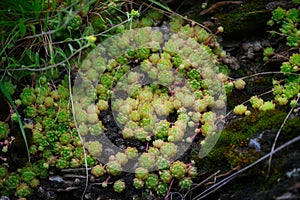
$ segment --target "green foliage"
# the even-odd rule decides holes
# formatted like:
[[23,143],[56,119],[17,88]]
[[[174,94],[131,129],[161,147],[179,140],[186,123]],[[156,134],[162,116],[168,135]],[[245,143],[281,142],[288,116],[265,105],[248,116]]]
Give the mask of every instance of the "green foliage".
[[[288,10],[286,10],[280,7],[277,7],[272,13],[272,20],[268,21],[268,25],[274,25],[273,21],[277,24],[281,26],[279,29],[281,34],[285,36],[287,41],[286,45],[290,47],[299,47],[300,45],[299,32],[300,27],[299,26],[300,13],[299,9],[295,8],[292,8]],[[297,1],[294,1],[295,5],[297,4]]]
[[289,61],[285,62],[282,63],[281,67],[281,71],[287,74],[284,82],[283,83],[279,81],[273,80],[273,93],[275,96],[275,102],[276,102],[280,105],[286,105],[294,99],[300,92],[300,85],[299,87],[300,82],[300,78],[298,74],[295,73],[299,71],[300,61],[300,54],[298,53],[294,53],[289,57]]

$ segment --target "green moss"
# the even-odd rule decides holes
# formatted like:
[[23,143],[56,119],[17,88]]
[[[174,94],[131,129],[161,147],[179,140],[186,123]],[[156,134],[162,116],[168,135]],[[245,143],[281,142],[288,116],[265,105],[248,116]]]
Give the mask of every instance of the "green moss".
[[[259,32],[265,32],[265,25],[267,21],[271,15],[269,12],[261,12],[266,10],[265,6],[269,1],[263,0],[247,0],[240,4],[231,4],[223,6],[212,14],[224,28],[224,34],[230,34],[230,37],[235,39],[247,36],[258,33],[258,28],[264,30],[259,30]],[[199,22],[207,21],[212,16],[209,14],[200,17],[199,12],[192,12],[196,14],[188,17],[193,19]],[[218,1],[210,1],[208,8],[216,3]],[[201,5],[199,3],[199,8]],[[199,9],[198,7],[194,9]]]
[[[254,134],[260,132],[264,130],[276,130],[280,127],[286,116],[286,112],[275,110],[274,111],[262,112],[255,112],[251,115],[238,120],[229,124],[225,128],[221,133],[217,143],[207,156],[206,162],[211,162],[218,165],[223,166],[229,166],[232,168],[238,165],[242,166],[250,163],[254,161],[259,157],[258,153],[251,149],[247,148],[249,140]],[[284,131],[288,132],[292,130],[299,130],[299,120],[289,120]],[[203,147],[205,148],[205,143]],[[209,141],[206,143],[209,144]]]

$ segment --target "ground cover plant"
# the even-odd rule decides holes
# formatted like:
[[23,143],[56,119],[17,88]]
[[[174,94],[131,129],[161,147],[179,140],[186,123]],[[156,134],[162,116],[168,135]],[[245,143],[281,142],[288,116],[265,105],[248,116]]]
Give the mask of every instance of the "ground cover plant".
[[[227,56],[217,38],[225,32],[222,26],[218,26],[212,31],[197,22],[193,22],[171,11],[167,5],[157,1],[141,2],[119,1],[50,1],[15,2],[4,1],[0,3],[1,42],[1,94],[0,143],[1,147],[0,186],[1,195],[12,198],[31,199],[36,195],[42,181],[47,179],[55,173],[61,174],[65,170],[72,169],[85,178],[80,190],[82,199],[86,198],[85,194],[92,191],[91,184],[96,184],[108,193],[122,194],[133,190],[143,198],[150,194],[159,199],[173,198],[176,194],[182,198],[200,199],[207,193],[192,192],[200,186],[201,174],[209,171],[206,165],[219,162],[225,164],[227,170],[249,166],[269,157],[269,174],[271,169],[272,155],[277,152],[276,143],[285,122],[293,126],[300,120],[287,121],[290,115],[299,111],[300,85],[299,68],[300,64],[299,39],[299,9],[294,8],[300,2],[293,0],[294,7],[289,9],[279,7],[273,11],[268,25],[272,25],[271,33],[276,40],[280,35],[286,42],[284,46],[288,49],[283,51],[283,47],[277,44],[264,48],[262,58],[266,64],[280,62],[279,71],[273,70],[236,78],[230,77],[232,69],[224,62]],[[234,93],[241,93],[251,86],[251,77],[270,75],[275,75],[271,79],[271,86],[265,94],[249,95],[247,100],[231,107],[227,107],[228,97]],[[279,128],[269,156],[261,155],[259,151],[241,150],[254,134],[262,130]],[[245,121],[228,124],[227,120],[230,115]],[[211,187],[219,187],[223,181]],[[295,134],[295,143],[299,136]]]

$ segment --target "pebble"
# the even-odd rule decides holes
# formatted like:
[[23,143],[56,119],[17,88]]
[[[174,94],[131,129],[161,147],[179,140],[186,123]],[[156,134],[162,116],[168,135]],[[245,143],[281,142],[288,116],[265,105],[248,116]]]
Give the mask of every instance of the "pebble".
[[49,179],[50,181],[63,182],[64,181],[62,177],[57,175],[58,176],[50,176]]

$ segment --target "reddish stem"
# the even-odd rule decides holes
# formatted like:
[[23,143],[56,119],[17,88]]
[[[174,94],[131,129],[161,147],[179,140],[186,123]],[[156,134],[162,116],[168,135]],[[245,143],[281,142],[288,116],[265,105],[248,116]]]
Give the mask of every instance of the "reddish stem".
[[7,158],[1,157],[3,156],[0,156],[0,160],[5,161],[7,161]]
[[46,164],[50,166],[50,164],[54,162],[57,158],[59,156],[57,156],[53,157],[50,161],[49,160]]
[[146,147],[146,152],[148,153],[149,146],[149,142],[147,142]]
[[110,174],[102,184],[106,184],[107,186],[109,179],[110,181],[111,176]]
[[171,189],[174,179],[172,179],[169,186],[168,191],[164,199],[167,200],[168,200],[168,197],[170,194]]
[[[9,122],[8,121],[10,118],[13,113],[14,115],[14,110],[10,103],[6,100],[7,103],[10,109],[10,113],[9,114],[5,120],[5,122]],[[17,106],[18,108],[18,105]]]
[[198,132],[197,130],[196,134],[195,132],[194,134],[191,138],[191,141],[193,141],[196,136],[202,132],[201,127]]
[[215,38],[218,33],[220,33],[220,32],[218,29],[205,43],[205,45],[207,45],[211,44],[212,40]]
[[174,89],[173,91],[171,87],[170,87],[168,88],[171,95],[173,96],[175,93]]

